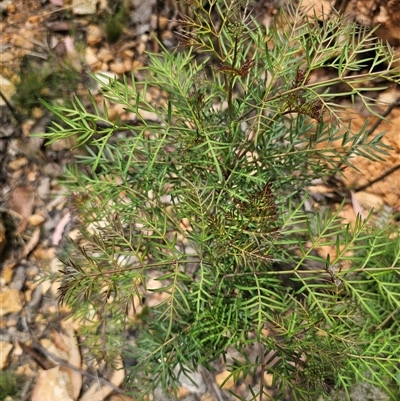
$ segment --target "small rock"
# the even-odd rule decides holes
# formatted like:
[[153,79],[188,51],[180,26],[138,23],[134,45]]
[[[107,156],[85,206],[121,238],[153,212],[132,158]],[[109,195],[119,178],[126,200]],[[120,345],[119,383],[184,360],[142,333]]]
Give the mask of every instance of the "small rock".
[[10,42],[14,47],[19,48],[26,50],[33,50],[34,46],[34,43],[30,40],[30,36],[32,36],[31,32],[26,30],[18,34],[14,35]]
[[19,157],[13,160],[8,164],[8,168],[13,171],[19,170],[21,168],[27,165],[28,163],[28,158],[24,156],[20,157]]
[[167,29],[169,21],[170,21],[167,17],[163,16],[160,16],[158,20],[159,29],[163,30]]
[[72,0],[72,10],[74,14],[79,15],[95,14],[98,0]]
[[[32,377],[37,372],[32,370],[32,366],[29,364],[24,364],[26,365],[19,366],[17,367],[16,372],[18,375],[23,375],[28,377]],[[17,343],[15,347],[14,354],[18,356],[23,355],[24,352],[23,351],[21,347]]]
[[272,387],[273,383],[273,376],[274,378],[273,374],[265,372],[264,373],[264,382],[266,386],[271,387]]
[[132,69],[133,64],[131,59],[124,59],[123,64],[125,73],[126,72],[130,72]]
[[121,56],[126,57],[130,59],[133,59],[134,55],[134,54],[133,50],[127,49],[121,52]]
[[50,190],[50,178],[48,177],[43,177],[40,181],[36,189],[38,197],[39,198],[42,200],[47,200],[49,196]]
[[24,293],[24,296],[27,303],[30,303],[32,299],[32,293],[33,291],[29,289],[28,291],[27,289]]
[[10,353],[13,348],[13,346],[11,343],[0,341],[0,370],[4,370],[8,365],[9,361],[9,357]]
[[[9,63],[15,60],[16,57],[15,56],[12,52],[3,52],[1,55],[1,61],[3,65],[7,65],[7,63]],[[1,27],[1,24],[0,26],[0,32],[6,28]]]
[[58,152],[64,150],[71,150],[75,144],[75,142],[74,138],[70,137],[66,137],[66,138],[61,139],[51,144],[50,147],[53,151]]
[[50,177],[59,177],[62,172],[62,168],[59,164],[50,162],[48,162],[43,169],[43,173]]
[[[16,89],[13,83],[6,78],[4,76],[0,75],[0,84],[1,90],[4,96],[5,96],[9,101],[14,94],[15,94],[16,90]],[[6,104],[4,100],[0,96],[0,106],[4,106]]]
[[379,196],[374,194],[362,191],[360,191],[354,194],[354,195],[357,200],[362,207],[367,210],[375,209],[374,210],[375,212],[380,211],[384,205],[384,203],[383,199]]
[[34,107],[32,110],[32,117],[36,119],[39,119],[43,117],[44,116],[44,112],[42,108],[38,107]]
[[123,74],[125,72],[125,68],[123,63],[121,62],[110,63],[110,71],[115,73],[116,74]]
[[172,47],[175,42],[174,42],[176,37],[175,37],[173,32],[169,30],[166,30],[162,32],[161,37],[162,41],[165,45],[169,47],[170,46]]
[[39,178],[38,179],[39,172],[35,171],[29,171],[26,175],[27,181],[32,182],[37,182]]
[[14,289],[20,291],[21,291],[23,287],[25,282],[26,276],[25,271],[26,273],[26,266],[22,265],[18,265],[13,268],[14,272],[13,276],[12,281],[9,286],[10,289]]
[[327,19],[328,18],[332,8],[332,5],[330,1],[324,0],[317,0],[319,1],[311,0],[304,0],[301,4],[302,8],[305,10],[307,15],[312,18],[314,15],[318,18],[317,19],[322,21]]
[[27,22],[26,25],[29,29],[34,28],[38,28],[40,23],[41,23],[41,17],[37,15],[33,15],[29,17]]
[[142,62],[138,60],[134,60],[132,64],[132,70],[135,72],[137,72],[144,67],[144,66],[143,62]]
[[189,395],[190,391],[186,387],[180,386],[179,386],[177,390],[177,394],[176,395],[178,400],[180,400],[184,398],[188,395]]
[[15,5],[12,3],[11,3],[7,5],[6,10],[8,14],[12,14],[16,13],[17,10]]
[[383,92],[378,95],[377,102],[382,105],[387,107],[387,105],[389,105],[393,103],[400,97],[400,92],[396,89],[392,88]]
[[235,385],[233,377],[229,371],[223,371],[215,376],[215,381],[218,385],[220,387],[226,390],[228,390],[234,388]]
[[137,46],[136,50],[138,55],[142,55],[145,51],[146,50],[146,46],[145,43],[141,42],[140,42]]
[[163,31],[165,31],[168,27],[169,21],[170,21],[167,17],[163,16],[157,16],[156,14],[152,14],[151,17],[151,29],[152,31],[157,29],[157,28]]
[[2,266],[1,278],[0,287],[1,289],[1,285],[7,284],[11,282],[14,272],[15,263],[14,262],[10,262],[5,264]]
[[72,390],[72,385],[70,376],[61,370],[59,365],[54,368],[40,371],[37,376],[37,380],[33,389],[31,400],[34,401],[46,401],[63,400],[68,401],[73,399]]
[[42,214],[35,213],[29,217],[29,224],[34,227],[41,225],[46,219]]
[[85,53],[85,60],[88,65],[92,68],[97,66],[100,62],[101,65],[101,63],[97,57],[94,50],[92,48],[88,47],[87,46]]
[[87,28],[87,38],[86,38],[88,46],[94,46],[99,43],[103,40],[103,33],[99,26],[97,25],[89,25]]
[[114,58],[113,54],[107,49],[105,48],[101,48],[97,54],[97,58],[101,61],[107,63],[113,60]]
[[109,106],[108,111],[108,116],[110,121],[114,121],[118,118],[116,117],[121,117],[124,113],[125,112],[124,107],[124,105],[120,104],[117,104]]
[[158,115],[154,112],[149,111],[145,110],[140,110],[140,114],[143,119],[147,121],[152,121],[156,122],[160,121],[160,119]]
[[207,392],[203,394],[200,397],[200,401],[216,401],[216,400],[210,392]]
[[21,311],[23,305],[22,304],[20,291],[13,289],[4,289],[0,294],[0,317],[4,316],[11,313],[15,313]]

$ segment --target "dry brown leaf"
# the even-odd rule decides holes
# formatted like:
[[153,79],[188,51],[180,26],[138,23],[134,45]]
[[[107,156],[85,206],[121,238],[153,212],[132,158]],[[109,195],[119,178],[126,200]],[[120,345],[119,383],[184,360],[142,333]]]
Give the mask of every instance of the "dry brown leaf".
[[40,234],[41,230],[40,227],[37,227],[34,231],[31,237],[27,243],[25,244],[24,249],[21,256],[22,258],[28,256],[28,255],[37,245],[40,239]]
[[28,218],[32,213],[34,205],[34,194],[32,189],[28,187],[21,186],[17,186],[12,190],[10,200],[11,211],[12,210],[20,215],[22,219],[18,228],[19,233],[23,232],[26,228],[28,223]]

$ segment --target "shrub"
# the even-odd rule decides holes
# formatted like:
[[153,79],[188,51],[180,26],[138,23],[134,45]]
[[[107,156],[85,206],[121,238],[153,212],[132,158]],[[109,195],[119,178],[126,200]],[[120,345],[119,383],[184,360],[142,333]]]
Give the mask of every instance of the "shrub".
[[[377,228],[359,216],[353,227],[340,219],[340,209],[327,213],[306,209],[307,185],[316,178],[322,179],[340,173],[341,166],[350,164],[354,154],[377,160],[384,158],[387,150],[377,135],[371,137],[366,124],[360,132],[352,133],[343,99],[360,102],[375,115],[374,100],[365,95],[365,89],[380,82],[398,82],[398,69],[392,68],[393,53],[375,38],[372,32],[335,15],[322,24],[314,18],[305,16],[300,7],[279,15],[271,28],[260,25],[238,1],[211,1],[206,10],[200,1],[191,1],[193,17],[182,18],[180,37],[186,48],[149,55],[149,67],[130,79],[99,81],[107,103],[121,104],[133,117],[130,123],[109,120],[106,102],[100,107],[94,101],[87,107],[77,97],[72,107],[46,104],[62,121],[44,135],[50,143],[71,136],[85,151],[63,177],[78,219],[81,236],[65,262],[59,299],[71,306],[76,318],[86,321],[81,332],[94,355],[112,362],[121,352],[134,358],[135,364],[129,368],[128,388],[141,400],[159,387],[171,394],[179,384],[179,378],[202,365],[212,370],[212,363],[233,348],[241,356],[229,367],[235,380],[264,371],[272,374],[276,400],[289,393],[297,400],[316,399],[318,395],[326,396],[332,388],[342,388],[348,397],[353,383],[366,380],[395,398],[399,366],[399,240],[394,234],[390,240],[387,227]],[[337,73],[327,80],[311,80],[316,70],[324,68]],[[259,344],[264,352],[254,361],[246,356],[250,345]],[[317,252],[323,246],[334,246],[336,254],[324,259]],[[127,344],[124,335],[129,327],[137,332],[136,344]],[[148,99],[150,90],[159,94],[159,100]],[[262,384],[253,399],[266,391]]]

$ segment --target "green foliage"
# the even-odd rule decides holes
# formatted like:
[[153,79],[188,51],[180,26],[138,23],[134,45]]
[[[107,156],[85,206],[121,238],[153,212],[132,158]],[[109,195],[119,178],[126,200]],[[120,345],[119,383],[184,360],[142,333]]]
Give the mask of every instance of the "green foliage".
[[26,113],[30,113],[34,107],[41,106],[40,98],[49,101],[60,98],[70,98],[69,94],[73,92],[81,78],[80,73],[70,66],[59,62],[53,55],[49,55],[48,61],[44,62],[41,59],[39,62],[30,57],[26,56],[21,66],[20,73],[20,81],[17,85],[17,91],[13,98],[14,103],[18,109]]
[[[390,239],[386,228],[375,228],[366,220],[358,219],[354,227],[344,224],[337,211],[330,213],[306,212],[304,188],[314,179],[334,174],[356,154],[375,160],[383,158],[387,150],[378,137],[370,138],[366,126],[353,136],[341,98],[360,102],[374,114],[374,100],[364,95],[364,89],[379,82],[398,82],[399,71],[391,67],[394,55],[367,30],[334,15],[321,28],[316,20],[304,16],[300,9],[278,16],[272,28],[261,26],[235,1],[212,1],[206,10],[199,1],[190,1],[196,18],[186,18],[182,24],[188,29],[180,35],[187,49],[150,55],[149,67],[141,75],[101,84],[107,102],[120,104],[135,117],[135,124],[109,120],[106,101],[101,108],[94,101],[87,107],[76,97],[72,107],[46,105],[62,122],[43,135],[50,143],[70,136],[86,151],[63,177],[79,220],[81,238],[65,264],[60,300],[71,305],[76,317],[87,322],[81,330],[93,354],[112,362],[122,349],[135,359],[136,365],[129,368],[128,388],[141,400],[160,386],[167,393],[179,386],[179,377],[203,365],[211,369],[214,361],[233,348],[241,355],[230,368],[236,380],[263,370],[273,375],[277,401],[290,391],[295,400],[314,400],[335,388],[342,389],[348,397],[355,382],[368,382],[396,399],[398,388],[392,385],[400,375],[399,284],[399,237]],[[326,81],[311,81],[312,72],[325,66],[337,70],[337,76]],[[134,347],[124,343],[124,334],[129,326],[139,333]],[[256,361],[247,358],[248,346],[258,343],[264,351]],[[335,246],[337,256],[324,259],[316,251],[324,246]],[[146,95],[157,88],[161,98],[154,102]],[[254,400],[266,390],[263,386],[254,395]]]
[[104,27],[106,35],[107,41],[112,44],[117,42],[121,37],[124,27],[128,21],[128,17],[129,13],[125,4],[119,4],[119,2],[114,3],[114,8],[115,8],[109,16],[107,16],[105,23],[105,27]]
[[9,371],[0,372],[0,401],[4,400],[8,397],[15,397],[19,394],[26,380],[25,376],[17,375],[13,372]]

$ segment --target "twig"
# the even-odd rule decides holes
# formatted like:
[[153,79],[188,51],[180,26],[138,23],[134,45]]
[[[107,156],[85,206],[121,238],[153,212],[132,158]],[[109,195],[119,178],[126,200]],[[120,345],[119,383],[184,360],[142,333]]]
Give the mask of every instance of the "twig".
[[388,316],[382,323],[375,328],[373,329],[376,331],[380,331],[386,325],[389,320],[393,318],[393,317],[399,310],[399,308],[398,308],[388,315]]

